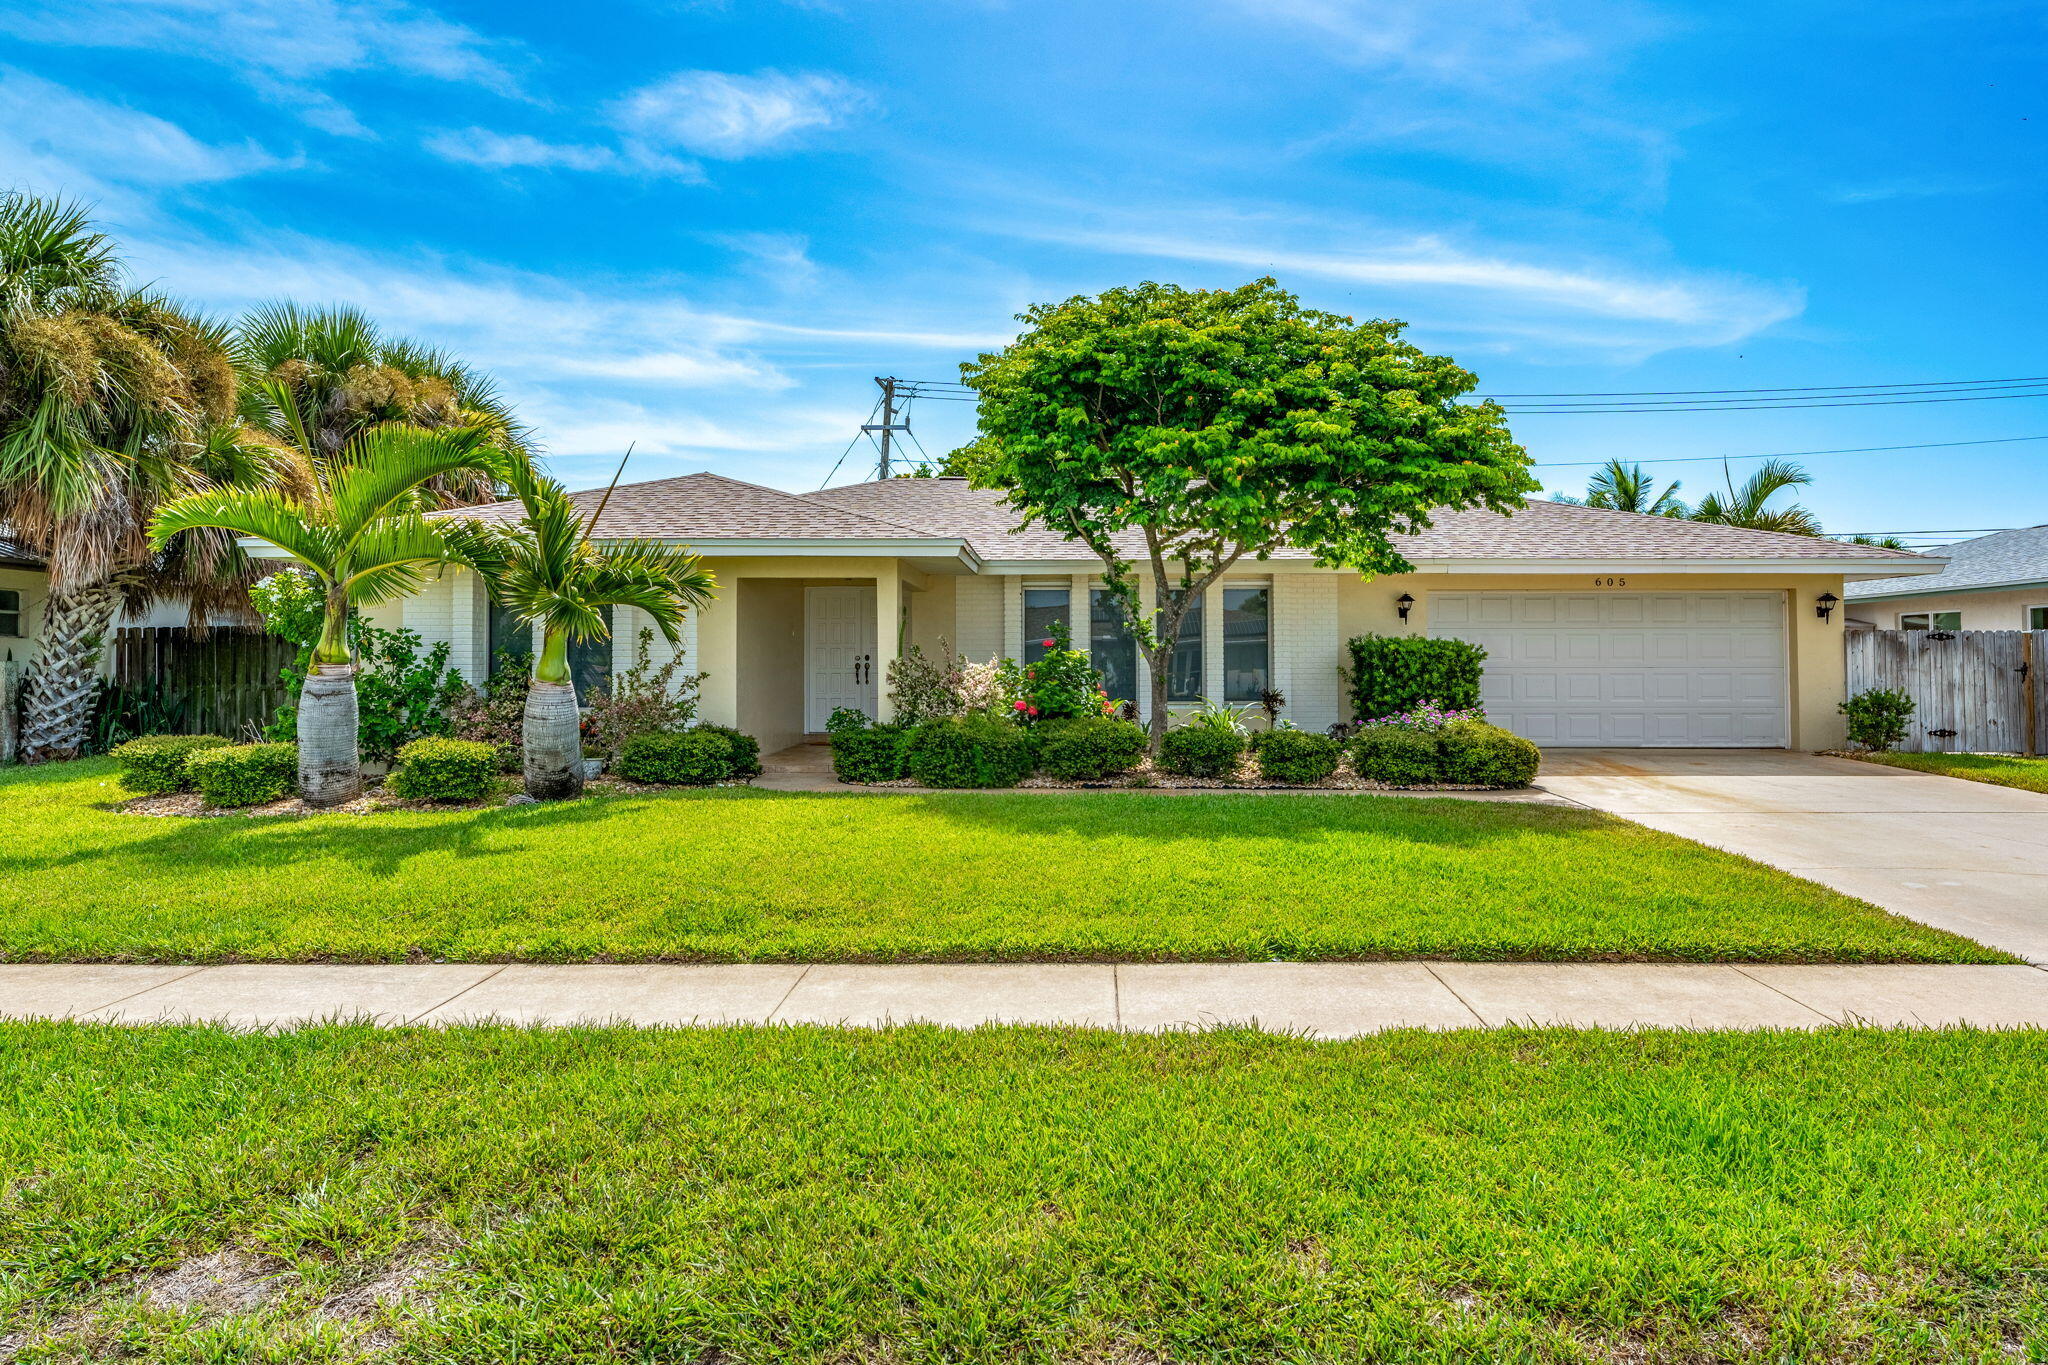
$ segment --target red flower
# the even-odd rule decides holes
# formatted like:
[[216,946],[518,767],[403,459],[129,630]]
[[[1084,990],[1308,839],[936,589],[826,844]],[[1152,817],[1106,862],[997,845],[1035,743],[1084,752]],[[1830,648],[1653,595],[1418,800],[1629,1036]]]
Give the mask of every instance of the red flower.
[[1054,648],[1056,643],[1054,639],[1049,638],[1042,641],[1042,647],[1049,649]]
[[1013,705],[1013,709],[1021,711],[1027,709],[1028,703],[1022,700],[1018,700]]
[[1039,715],[1039,709],[1035,705],[1027,707],[1028,712],[1031,716],[1035,716]]

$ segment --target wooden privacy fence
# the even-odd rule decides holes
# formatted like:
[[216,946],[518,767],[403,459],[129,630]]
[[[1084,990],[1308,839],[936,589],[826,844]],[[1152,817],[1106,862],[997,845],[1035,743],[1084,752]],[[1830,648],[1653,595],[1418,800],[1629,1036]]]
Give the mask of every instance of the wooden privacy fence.
[[1905,752],[1998,752],[2036,755],[2048,748],[2048,689],[2040,675],[2048,666],[2048,631],[1917,631],[1873,630],[1847,634],[1847,688],[1850,696],[1874,688],[1902,690],[1916,703],[1906,739],[1898,747]]
[[202,637],[180,627],[122,628],[116,634],[110,682],[117,695],[116,706],[152,718],[148,728],[177,733],[211,733],[239,739],[246,725],[265,725],[290,693],[279,673],[295,659],[295,645],[260,630],[213,628]]

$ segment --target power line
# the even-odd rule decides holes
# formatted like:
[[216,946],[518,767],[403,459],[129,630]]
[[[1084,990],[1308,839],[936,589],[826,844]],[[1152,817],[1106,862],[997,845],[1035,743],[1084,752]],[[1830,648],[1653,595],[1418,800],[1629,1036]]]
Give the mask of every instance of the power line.
[[1953,402],[1996,401],[2003,399],[2048,397],[2048,387],[2027,392],[1919,398],[1880,398],[1833,402],[1786,401],[1728,406],[1641,406],[1560,405],[1531,407],[1503,407],[1503,411],[1511,415],[1558,415],[1562,414],[1631,415],[1662,413],[1675,414],[1750,411],[1798,411],[1834,408],[1907,405]]
[[1624,398],[1691,397],[1716,394],[1754,395],[1778,393],[1850,392],[1883,389],[1939,389],[1975,386],[2048,383],[2048,376],[1952,381],[1920,381],[1865,385],[1836,385],[1781,388],[1717,389],[1682,391],[1632,391],[1573,393],[1510,393],[1478,395],[1495,399],[1557,398]]
[[[2048,440],[2048,435],[2041,435],[1876,447],[1768,453],[1764,454],[1691,457],[1651,457],[1623,462],[1637,464],[1652,464],[1706,462],[1720,463],[1726,460],[1791,458],[1858,453],[1871,453]],[[1613,461],[1534,462],[1532,468],[1603,467]]]

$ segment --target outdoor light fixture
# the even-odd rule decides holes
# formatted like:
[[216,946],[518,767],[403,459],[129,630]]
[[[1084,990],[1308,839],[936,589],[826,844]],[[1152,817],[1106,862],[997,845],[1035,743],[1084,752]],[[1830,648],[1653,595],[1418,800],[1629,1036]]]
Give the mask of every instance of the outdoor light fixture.
[[1404,592],[1395,600],[1400,620],[1405,623],[1408,619],[1415,600],[1412,596]]
[[1829,620],[1839,600],[1836,595],[1829,592],[1824,592],[1818,597],[1816,609],[1818,617],[1825,622]]

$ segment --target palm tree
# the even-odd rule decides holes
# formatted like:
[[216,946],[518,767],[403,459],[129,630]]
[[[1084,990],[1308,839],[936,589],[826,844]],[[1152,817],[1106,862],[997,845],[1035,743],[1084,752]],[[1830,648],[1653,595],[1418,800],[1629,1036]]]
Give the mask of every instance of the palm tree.
[[1564,498],[1558,500],[1576,502],[1589,507],[1676,518],[1688,515],[1685,505],[1677,496],[1681,484],[1675,479],[1660,491],[1656,489],[1654,480],[1639,463],[1628,463],[1615,459],[1608,462],[1589,481],[1587,495],[1583,500]]
[[[324,456],[336,455],[355,435],[378,423],[399,422],[431,429],[469,427],[485,432],[485,445],[505,456],[525,457],[531,454],[525,434],[488,378],[442,352],[401,339],[387,338],[363,312],[347,307],[307,308],[280,302],[251,311],[238,325],[238,355],[254,375],[290,389],[293,410],[304,415],[313,447]],[[445,508],[497,501],[503,494],[492,476],[482,470],[466,470],[437,479],[425,489],[434,506]]]
[[604,504],[583,524],[563,487],[522,460],[505,465],[500,474],[524,509],[518,528],[470,523],[460,536],[465,559],[489,578],[496,599],[517,617],[541,626],[544,644],[535,657],[522,730],[526,792],[539,800],[566,799],[580,794],[583,783],[579,709],[568,657],[570,643],[609,637],[605,606],[632,606],[646,613],[670,643],[676,643],[685,610],[709,602],[716,580],[687,549],[649,540],[593,545],[588,537]]
[[1846,537],[1844,543],[1897,550],[1907,550],[1911,547],[1897,537],[1888,535],[1877,538],[1867,534],[1857,534]]
[[300,492],[280,487],[212,490],[177,499],[156,512],[150,536],[161,546],[180,534],[209,529],[268,543],[311,572],[325,591],[323,630],[301,691],[298,719],[300,793],[309,806],[332,806],[355,798],[362,790],[355,678],[345,629],[352,611],[415,592],[423,585],[427,569],[460,561],[446,525],[424,517],[432,502],[421,490],[435,480],[493,470],[487,432],[465,426],[434,431],[392,422],[363,429],[333,455],[319,454],[310,427],[288,387],[273,383],[269,389],[276,417],[317,477]]
[[1795,462],[1774,459],[1765,461],[1738,489],[1724,468],[1728,488],[1725,500],[1720,493],[1710,493],[1694,507],[1691,520],[1807,536],[1821,535],[1820,523],[1811,511],[1795,503],[1773,509],[1766,505],[1777,493],[1811,483],[1811,477]]
[[248,605],[242,592],[253,570],[229,539],[201,534],[153,546],[147,531],[152,511],[168,498],[257,480],[290,485],[291,461],[237,421],[238,376],[223,331],[153,295],[129,290],[116,249],[77,205],[20,194],[0,194],[0,524],[47,556],[49,577],[37,655],[24,696],[23,757],[32,762],[77,756],[89,725],[98,658],[123,601],[186,597],[199,621],[214,607]]

